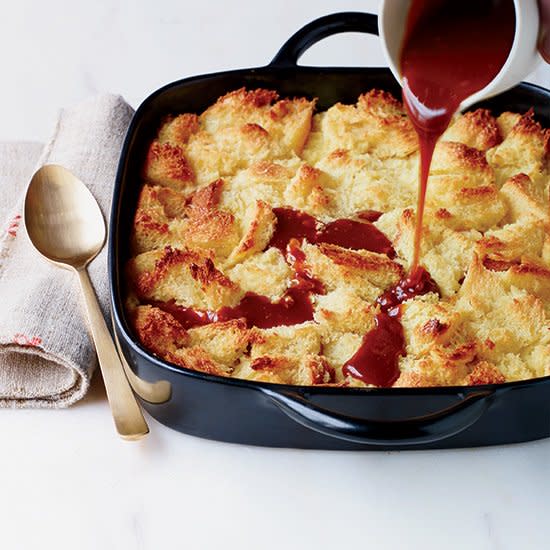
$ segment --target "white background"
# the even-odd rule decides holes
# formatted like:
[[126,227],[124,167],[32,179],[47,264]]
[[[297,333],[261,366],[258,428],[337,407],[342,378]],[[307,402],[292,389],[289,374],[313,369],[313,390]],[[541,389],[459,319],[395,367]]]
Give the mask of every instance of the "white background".
[[[285,0],[273,1],[251,0],[199,0],[192,2],[185,0],[96,0],[89,2],[78,0],[1,0],[0,5],[0,44],[2,77],[0,91],[0,139],[46,140],[58,109],[100,92],[116,92],[122,94],[135,108],[151,92],[164,84],[188,76],[237,68],[253,67],[267,64],[287,38],[300,27],[317,17],[338,11],[352,10],[378,12],[378,0]],[[330,38],[317,45],[303,57],[303,64],[363,66],[385,65],[377,37],[349,34]],[[550,73],[546,67],[531,78],[550,88]]]
[[[500,448],[430,452],[323,452],[253,448],[200,440],[171,431],[150,419],[151,435],[141,443],[124,443],[115,436],[100,379],[96,376],[92,393],[81,403],[66,411],[0,411],[0,549],[58,548],[86,550],[187,548],[255,549],[298,548],[548,549],[550,537],[550,440]],[[282,44],[298,27],[323,14],[347,10],[376,11],[379,1],[207,1],[79,1],[2,0],[0,22],[0,48],[2,79],[0,89],[0,139],[46,140],[59,108],[104,91],[121,93],[135,108],[148,93],[170,81],[195,74],[267,64]],[[303,63],[326,65],[384,65],[377,39],[349,35],[328,39],[304,56]],[[532,78],[550,88],[549,68],[543,66]]]

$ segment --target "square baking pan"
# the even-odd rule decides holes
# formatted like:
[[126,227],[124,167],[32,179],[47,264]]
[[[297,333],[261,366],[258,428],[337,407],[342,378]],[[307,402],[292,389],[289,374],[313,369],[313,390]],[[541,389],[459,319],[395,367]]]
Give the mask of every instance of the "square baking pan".
[[[325,449],[424,449],[481,446],[526,441],[550,436],[550,377],[510,383],[479,386],[406,388],[351,388],[279,385],[210,375],[173,365],[153,355],[140,344],[129,323],[124,308],[126,285],[124,268],[129,256],[130,235],[141,181],[141,171],[148,147],[165,115],[184,112],[200,113],[225,93],[242,87],[274,89],[282,96],[318,97],[318,108],[324,110],[339,101],[353,103],[360,94],[372,88],[387,90],[399,97],[400,87],[387,68],[323,68],[298,66],[297,61],[303,52],[322,38],[341,32],[378,33],[376,15],[346,11],[323,17],[305,26],[288,40],[270,64],[264,67],[230,71],[187,78],[164,86],[145,100],[136,112],[127,134],[116,179],[110,224],[109,251],[109,271],[113,317],[116,333],[130,367],[129,378],[145,409],[160,422],[182,432],[216,440],[257,445]],[[533,84],[522,84],[479,105],[497,114],[506,111],[526,112],[531,107],[542,124],[550,128],[550,92]]]

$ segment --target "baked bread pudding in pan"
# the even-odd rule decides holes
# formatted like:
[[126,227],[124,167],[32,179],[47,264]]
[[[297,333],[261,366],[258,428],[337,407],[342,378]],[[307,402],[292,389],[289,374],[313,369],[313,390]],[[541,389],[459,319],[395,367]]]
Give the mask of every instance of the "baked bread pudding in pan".
[[481,109],[457,116],[436,148],[428,184],[421,253],[424,279],[420,291],[408,295],[403,281],[412,260],[419,159],[417,137],[401,103],[385,91],[373,90],[359,97],[355,105],[336,104],[323,112],[316,112],[314,98],[280,99],[275,91],[238,89],[224,96],[200,115],[184,113],[163,121],[145,159],[131,242],[132,257],[127,266],[128,288],[127,311],[139,340],[150,352],[175,365],[216,375],[283,384],[400,387],[499,383],[550,375],[550,338],[549,133],[536,122],[532,112],[493,114]]

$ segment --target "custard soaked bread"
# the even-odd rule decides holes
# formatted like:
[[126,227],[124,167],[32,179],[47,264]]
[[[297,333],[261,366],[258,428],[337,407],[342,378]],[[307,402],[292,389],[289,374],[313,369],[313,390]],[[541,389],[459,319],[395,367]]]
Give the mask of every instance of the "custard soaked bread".
[[317,384],[403,386],[467,385],[503,382],[550,375],[550,225],[548,160],[550,133],[537,123],[532,113],[504,113],[495,118],[487,109],[457,116],[436,148],[428,186],[421,258],[428,281],[423,292],[393,308],[388,298],[409,269],[412,258],[419,159],[416,135],[400,102],[386,92],[373,90],[361,96],[355,105],[336,104],[324,112],[315,113],[315,99],[280,99],[275,91],[239,89],[224,96],[202,114],[179,114],[164,120],[144,162],[142,187],[136,210],[127,275],[131,284],[126,307],[140,342],[153,353],[174,364],[207,373],[268,382],[305,385]]

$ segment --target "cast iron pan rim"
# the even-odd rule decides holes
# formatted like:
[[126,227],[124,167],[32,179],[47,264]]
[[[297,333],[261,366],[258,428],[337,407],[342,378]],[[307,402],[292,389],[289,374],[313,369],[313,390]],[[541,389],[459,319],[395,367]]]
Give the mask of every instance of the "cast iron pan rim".
[[[122,152],[125,152],[128,138],[131,136],[135,121],[140,120],[142,111],[149,109],[149,104],[154,101],[157,97],[175,88],[199,81],[215,80],[229,76],[236,76],[243,75],[250,76],[256,74],[265,74],[288,73],[289,68],[285,66],[274,66],[269,64],[264,66],[231,70],[190,76],[167,84],[156,90],[146,97],[135,112],[127,133]],[[383,73],[393,77],[393,75],[388,67],[326,67],[304,66],[297,65],[292,72],[297,73],[312,74],[360,72],[368,73],[373,72]],[[527,83],[521,83],[531,86],[537,87],[536,85]]]
[[[141,117],[142,111],[149,109],[149,103],[153,102],[157,97],[170,90],[188,84],[199,81],[213,80],[229,76],[237,76],[241,74],[249,76],[256,73],[265,73],[272,74],[278,72],[288,72],[288,67],[273,66],[269,64],[264,66],[245,69],[239,69],[191,76],[167,84],[151,93],[140,105],[134,114],[132,120],[125,138],[120,158],[124,158],[124,154],[129,146],[129,139],[133,134],[134,127]],[[352,72],[378,72],[393,76],[389,68],[385,67],[320,67],[302,66],[298,65],[294,68],[294,72],[316,74],[331,73],[329,74]],[[514,88],[522,88],[532,92],[546,97],[550,101],[550,90],[536,84],[528,82],[521,82]],[[478,104],[475,104],[467,109],[471,111],[477,108]],[[119,175],[117,172],[117,183],[119,180]]]

